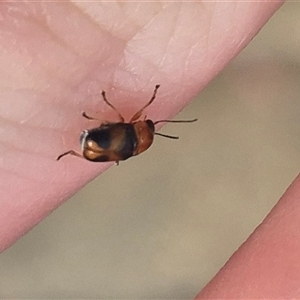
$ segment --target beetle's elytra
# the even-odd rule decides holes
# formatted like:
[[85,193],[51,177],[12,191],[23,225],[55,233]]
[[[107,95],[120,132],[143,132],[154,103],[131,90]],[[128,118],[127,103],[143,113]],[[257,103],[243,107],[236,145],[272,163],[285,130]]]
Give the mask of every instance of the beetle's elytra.
[[[103,100],[118,114],[119,122],[104,123],[94,129],[84,130],[81,134],[80,139],[82,154],[78,153],[73,150],[68,151],[58,156],[57,159],[58,160],[67,155],[74,155],[95,162],[103,162],[114,161],[117,163],[122,160],[126,160],[130,157],[140,154],[149,148],[153,142],[154,134],[174,139],[178,139],[178,137],[166,135],[155,132],[155,124],[162,122],[185,123],[198,121],[197,119],[189,120],[162,120],[154,122],[149,119],[143,121],[139,120],[145,108],[149,106],[154,101],[158,89],[161,85],[156,85],[152,96],[149,102],[140,109],[131,119],[127,124],[124,118],[112,104],[107,100],[105,92],[102,91]],[[97,120],[82,112],[84,117],[90,120]]]

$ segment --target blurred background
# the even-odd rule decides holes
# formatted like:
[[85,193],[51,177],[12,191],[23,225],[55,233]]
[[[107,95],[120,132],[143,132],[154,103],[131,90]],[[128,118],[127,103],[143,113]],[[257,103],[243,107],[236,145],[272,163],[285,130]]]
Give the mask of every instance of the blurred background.
[[170,124],[164,127],[161,132],[181,136],[177,141],[157,137],[151,149],[142,155],[111,168],[57,210],[0,256],[0,298],[97,298],[128,299],[171,298],[184,299],[193,298],[224,264],[233,253],[263,219],[299,172],[300,166],[300,54],[300,4],[288,2],[270,21],[251,43],[177,118],[188,119],[198,117],[199,121],[193,124]]

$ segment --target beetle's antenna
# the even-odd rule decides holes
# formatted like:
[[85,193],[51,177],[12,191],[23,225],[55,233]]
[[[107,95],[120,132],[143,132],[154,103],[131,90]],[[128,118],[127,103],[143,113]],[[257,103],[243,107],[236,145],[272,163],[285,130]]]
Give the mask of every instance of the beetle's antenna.
[[179,139],[179,137],[178,136],[164,135],[166,134],[156,133],[156,132],[153,134],[157,135],[172,139]]
[[191,120],[161,120],[154,122],[154,126],[155,125],[159,123],[165,122],[172,123],[190,123],[195,122],[199,119],[193,119]]
[[[160,120],[153,123],[155,125],[159,123],[165,122],[172,123],[189,123],[197,121],[199,119],[194,119],[190,120]],[[153,134],[158,135],[168,138],[173,139],[179,139],[179,137],[175,136],[167,135],[160,133],[155,132],[155,133]]]

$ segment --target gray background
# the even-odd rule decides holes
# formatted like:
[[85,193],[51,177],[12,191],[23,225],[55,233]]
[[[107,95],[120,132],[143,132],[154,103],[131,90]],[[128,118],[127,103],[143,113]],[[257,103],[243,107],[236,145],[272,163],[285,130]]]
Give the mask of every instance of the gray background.
[[273,18],[255,39],[177,118],[199,118],[198,123],[181,125],[171,124],[164,127],[162,133],[180,135],[180,140],[174,141],[158,137],[149,152],[111,168],[57,210],[0,256],[0,297],[10,298],[193,298],[262,220],[298,173],[300,166],[300,54],[300,4],[288,2]]

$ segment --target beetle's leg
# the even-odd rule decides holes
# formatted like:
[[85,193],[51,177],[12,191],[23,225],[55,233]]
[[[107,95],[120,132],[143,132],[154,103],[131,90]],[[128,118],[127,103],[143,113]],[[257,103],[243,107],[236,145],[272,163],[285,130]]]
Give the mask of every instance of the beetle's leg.
[[82,112],[82,116],[89,120],[99,121],[101,121],[97,119],[89,116],[84,112]]
[[152,96],[149,102],[140,109],[131,119],[129,123],[132,123],[140,118],[141,115],[145,108],[149,106],[154,100],[156,96],[157,91],[160,86],[161,85],[156,85]]
[[102,95],[103,99],[107,105],[108,105],[117,113],[121,123],[124,123],[125,121],[124,117],[120,114],[118,110],[107,100],[106,96],[105,91],[102,91]]
[[119,166],[119,161],[115,161],[116,165]]
[[61,159],[63,157],[67,155],[73,155],[81,158],[85,158],[80,154],[78,153],[73,150],[69,150],[71,151],[68,151],[60,155],[56,158],[57,161]]

